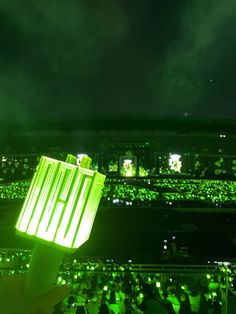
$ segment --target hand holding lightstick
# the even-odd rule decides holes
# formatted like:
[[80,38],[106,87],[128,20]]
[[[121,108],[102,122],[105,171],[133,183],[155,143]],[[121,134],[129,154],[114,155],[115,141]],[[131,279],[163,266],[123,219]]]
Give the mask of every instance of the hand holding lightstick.
[[34,176],[27,195],[16,225],[17,234],[30,238],[35,239],[36,243],[32,255],[24,290],[26,296],[33,299],[41,296],[48,292],[55,282],[56,277],[63,258],[64,252],[73,252],[83,244],[89,237],[100,200],[105,179],[105,176],[95,171],[88,169],[91,162],[90,158],[86,155],[81,161],[80,166],[75,165],[76,157],[72,155],[68,155],[66,162],[59,161],[48,157],[42,156],[36,172]]

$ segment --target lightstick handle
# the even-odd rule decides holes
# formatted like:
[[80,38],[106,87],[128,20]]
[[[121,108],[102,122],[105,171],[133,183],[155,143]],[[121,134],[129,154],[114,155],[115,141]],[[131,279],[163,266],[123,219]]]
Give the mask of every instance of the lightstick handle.
[[45,294],[52,288],[55,283],[56,278],[61,264],[63,259],[64,253],[63,251],[54,248],[42,243],[36,243],[33,250],[30,264],[25,283],[24,292],[27,297],[31,299],[35,299]]
[[[46,244],[37,242],[34,247],[28,272],[24,289],[24,292],[27,297],[34,299],[43,295],[49,291],[55,283],[56,277],[63,259],[64,253],[63,251],[52,247]],[[89,168],[92,160],[88,156],[84,156],[81,161],[80,166],[84,168]],[[68,154],[66,160],[67,163],[76,164],[76,158],[74,155]]]

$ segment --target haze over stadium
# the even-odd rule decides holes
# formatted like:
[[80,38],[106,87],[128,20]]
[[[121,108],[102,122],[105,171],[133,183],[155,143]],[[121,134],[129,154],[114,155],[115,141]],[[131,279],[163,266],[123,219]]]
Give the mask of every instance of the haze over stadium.
[[159,1],[153,0],[145,1],[103,0],[98,2],[74,1],[51,1],[47,3],[32,1],[4,1],[0,5],[0,25],[1,29],[0,42],[0,62],[1,66],[0,81],[1,90],[0,97],[0,113],[1,121],[7,120],[25,122],[48,117],[100,116],[127,115],[185,116],[193,117],[234,118],[236,113],[235,98],[235,56],[236,48],[234,15],[236,8],[235,0],[215,1]]

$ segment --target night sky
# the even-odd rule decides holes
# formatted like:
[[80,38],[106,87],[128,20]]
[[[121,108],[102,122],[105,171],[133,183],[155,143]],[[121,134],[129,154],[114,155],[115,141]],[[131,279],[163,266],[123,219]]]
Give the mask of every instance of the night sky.
[[1,0],[0,7],[0,121],[31,121],[50,117],[99,116],[115,116],[119,115],[134,116],[175,116],[225,118],[236,118],[236,0],[92,0],[88,1],[56,0],[47,1],[43,0]]

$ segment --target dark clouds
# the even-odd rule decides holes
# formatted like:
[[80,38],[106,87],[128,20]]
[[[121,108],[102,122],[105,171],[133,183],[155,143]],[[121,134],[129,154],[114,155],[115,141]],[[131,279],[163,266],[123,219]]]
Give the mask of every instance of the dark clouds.
[[[236,42],[235,38],[236,24],[235,18],[236,8],[236,2],[232,0],[220,1],[199,1],[190,1],[183,9],[181,13],[181,31],[177,39],[170,42],[168,51],[166,55],[166,61],[163,68],[164,75],[161,84],[161,102],[167,104],[172,112],[186,111],[193,115],[216,117],[229,116],[236,115],[236,111],[235,104],[236,94],[234,90],[236,64],[234,56],[236,49]],[[155,77],[156,73],[154,73],[153,78]]]
[[115,115],[120,114],[133,115],[137,114],[182,115],[187,111],[190,115],[211,116],[231,116],[235,113],[235,54],[236,50],[235,39],[235,18],[236,2],[232,0],[198,1],[132,1],[116,0],[88,1],[11,1],[4,0],[0,5],[0,105],[1,120],[8,119],[28,121],[50,115],[70,117],[76,115]]

